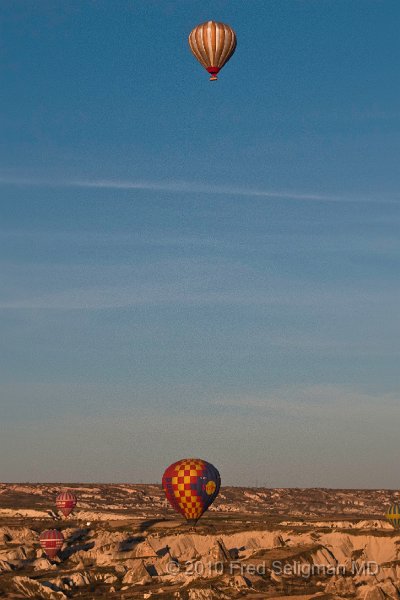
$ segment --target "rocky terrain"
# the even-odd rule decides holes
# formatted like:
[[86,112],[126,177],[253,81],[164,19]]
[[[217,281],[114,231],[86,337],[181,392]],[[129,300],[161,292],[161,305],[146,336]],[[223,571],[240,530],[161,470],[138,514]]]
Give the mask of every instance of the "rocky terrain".
[[[187,526],[183,519],[169,508],[160,485],[60,485],[0,484],[0,597],[13,599],[24,598],[59,600],[68,598],[163,599],[187,600],[244,598],[251,599],[290,597],[294,600],[354,598],[358,600],[380,600],[400,598],[400,533],[384,520],[385,508],[393,501],[398,501],[398,492],[379,490],[278,489],[224,487],[215,503],[194,529]],[[49,562],[39,544],[39,533],[48,528],[58,528],[64,533],[65,544],[57,559]],[[66,519],[55,513],[54,500],[58,492],[66,486],[77,494],[79,503],[72,516]]]

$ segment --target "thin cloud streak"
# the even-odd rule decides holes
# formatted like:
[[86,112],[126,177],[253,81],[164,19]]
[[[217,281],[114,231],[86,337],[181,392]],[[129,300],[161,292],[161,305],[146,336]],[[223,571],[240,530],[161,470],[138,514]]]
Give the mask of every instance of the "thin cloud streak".
[[389,302],[398,305],[398,290],[371,292],[364,296],[362,291],[353,289],[351,297],[349,290],[335,291],[330,289],[322,290],[311,288],[302,294],[284,291],[272,293],[268,288],[260,288],[236,290],[229,286],[225,289],[211,289],[203,291],[193,283],[192,289],[185,289],[176,282],[160,284],[143,282],[135,285],[115,286],[71,287],[67,290],[40,295],[26,294],[20,294],[20,297],[0,300],[0,310],[59,310],[63,311],[78,310],[104,310],[128,308],[136,306],[217,306],[270,307],[274,306],[301,307],[307,309],[319,310],[321,306],[350,311],[356,302],[359,307],[381,306],[385,302],[387,311]]
[[0,185],[47,187],[68,187],[104,190],[137,190],[159,192],[210,194],[233,196],[304,201],[327,202],[362,203],[396,203],[396,199],[384,198],[370,198],[363,196],[327,195],[316,193],[286,191],[249,189],[240,187],[220,185],[213,185],[187,181],[137,181],[108,179],[98,180],[82,180],[68,179],[52,180],[48,179],[0,176]]
[[242,408],[249,411],[278,409],[287,413],[291,413],[295,410],[311,412],[316,417],[315,411],[320,411],[322,416],[326,417],[328,412],[337,415],[342,409],[347,418],[352,411],[359,411],[360,408],[381,412],[383,404],[391,410],[399,410],[398,394],[394,392],[374,392],[348,385],[323,384],[305,385],[299,384],[294,386],[290,385],[280,387],[263,395],[257,395],[251,394],[216,397],[211,401],[212,405],[221,407]]
[[306,193],[297,193],[289,191],[270,191],[239,188],[227,186],[211,185],[185,181],[165,182],[142,182],[126,181],[104,180],[97,180],[93,181],[79,181],[71,183],[71,185],[100,189],[116,189],[127,190],[134,189],[156,191],[167,191],[181,193],[195,193],[244,196],[289,199],[323,201],[336,201],[337,198],[323,195]]

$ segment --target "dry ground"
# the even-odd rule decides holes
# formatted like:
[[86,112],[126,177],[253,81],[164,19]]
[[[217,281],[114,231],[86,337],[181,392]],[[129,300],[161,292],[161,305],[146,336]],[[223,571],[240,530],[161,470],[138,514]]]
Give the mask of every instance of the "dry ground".
[[[79,484],[62,485],[1,484],[0,489],[0,598],[47,598],[51,600],[70,598],[163,599],[187,600],[244,598],[253,599],[285,597],[306,600],[317,595],[318,599],[353,597],[362,600],[381,600],[400,597],[400,537],[383,518],[386,506],[397,498],[397,493],[383,490],[359,490],[223,488],[214,506],[193,530],[170,509],[159,485],[93,485]],[[66,541],[58,559],[49,562],[40,548],[38,538],[42,530],[55,527],[62,530]],[[54,498],[63,486],[74,490],[80,501],[73,515],[66,520],[55,513]],[[362,566],[371,561],[377,564],[378,573],[362,572]],[[317,572],[302,572],[312,568],[318,567]],[[338,576],[332,572],[340,566]]]

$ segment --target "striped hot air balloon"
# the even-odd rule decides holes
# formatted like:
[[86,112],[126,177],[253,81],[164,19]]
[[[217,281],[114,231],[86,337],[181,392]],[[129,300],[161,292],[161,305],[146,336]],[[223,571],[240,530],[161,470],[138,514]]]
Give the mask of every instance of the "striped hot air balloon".
[[194,458],[180,460],[170,465],[164,473],[162,480],[162,485],[168,500],[175,510],[182,514],[190,524],[195,524],[197,521],[213,502],[217,496],[219,492],[221,482],[218,470],[211,464],[203,460]]
[[230,26],[220,22],[212,21],[208,21],[197,26],[192,30],[189,36],[189,45],[195,57],[210,74],[210,81],[217,81],[217,75],[222,68],[228,61],[235,51],[237,43],[236,35],[234,31]]
[[400,505],[395,503],[391,505],[387,512],[385,516],[386,516],[387,520],[391,523],[394,528],[399,529],[400,527]]
[[56,501],[56,505],[58,510],[62,512],[65,517],[66,517],[72,512],[75,507],[77,503],[77,499],[75,495],[68,491],[64,491],[57,495]]
[[62,547],[64,543],[64,538],[63,534],[59,531],[55,529],[50,529],[52,530],[47,530],[41,533],[40,538],[40,544],[42,548],[47,555],[50,559],[54,559],[59,551]]

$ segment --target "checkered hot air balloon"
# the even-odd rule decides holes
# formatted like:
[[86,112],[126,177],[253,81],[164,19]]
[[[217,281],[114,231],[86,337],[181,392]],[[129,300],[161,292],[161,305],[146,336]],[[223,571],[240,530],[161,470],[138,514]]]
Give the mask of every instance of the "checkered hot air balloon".
[[66,517],[72,512],[75,507],[77,503],[77,499],[75,495],[68,491],[64,491],[57,495],[56,501],[56,505],[58,510],[62,512],[65,517]]
[[55,529],[50,529],[52,530],[47,530],[41,533],[39,540],[42,548],[46,554],[50,559],[54,559],[59,551],[62,547],[64,543],[64,538],[63,534],[59,531]]
[[195,524],[197,521],[213,502],[218,495],[221,483],[219,472],[213,465],[203,460],[194,458],[189,458],[178,461],[169,466],[164,473],[162,480],[162,485],[168,500],[175,510],[183,515],[190,524]]
[[391,523],[394,528],[399,529],[400,527],[400,505],[395,503],[391,505],[387,512],[385,516],[386,516],[387,520]]
[[207,71],[210,75],[210,81],[216,81],[218,73],[229,60],[235,51],[237,43],[235,32],[230,26],[220,22],[212,21],[208,21],[197,26],[192,30],[189,36],[189,46],[194,56]]

